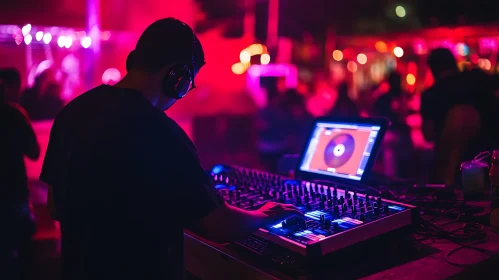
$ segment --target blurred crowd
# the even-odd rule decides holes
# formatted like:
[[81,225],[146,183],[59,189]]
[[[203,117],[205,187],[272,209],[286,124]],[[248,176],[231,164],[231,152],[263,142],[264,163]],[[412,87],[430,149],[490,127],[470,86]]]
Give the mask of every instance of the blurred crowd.
[[[450,50],[442,48],[431,51],[427,62],[434,79],[433,85],[422,93],[420,99],[420,109],[410,105],[416,96],[403,91],[401,74],[392,71],[382,83],[374,87],[369,96],[376,97],[367,105],[351,98],[351,89],[347,83],[341,83],[334,90],[332,106],[324,110],[317,110],[321,101],[313,103],[313,95],[321,95],[325,84],[319,82],[312,94],[294,89],[285,89],[278,80],[276,87],[270,89],[268,106],[261,109],[259,115],[259,149],[261,158],[267,169],[275,171],[283,154],[290,153],[300,153],[313,119],[319,116],[326,116],[343,118],[358,117],[387,117],[391,122],[391,126],[385,137],[377,164],[381,166],[378,170],[391,177],[411,178],[418,177],[423,170],[427,172],[425,180],[441,184],[459,185],[460,181],[459,165],[465,160],[469,160],[482,151],[494,148],[497,142],[497,130],[498,118],[495,113],[498,106],[498,99],[496,95],[499,85],[497,77],[488,74],[479,69],[459,71],[456,60]],[[418,115],[422,122],[416,127],[424,137],[424,141],[434,147],[427,162],[432,164],[421,164],[421,153],[417,149],[413,135],[414,127],[410,125],[409,117]]]

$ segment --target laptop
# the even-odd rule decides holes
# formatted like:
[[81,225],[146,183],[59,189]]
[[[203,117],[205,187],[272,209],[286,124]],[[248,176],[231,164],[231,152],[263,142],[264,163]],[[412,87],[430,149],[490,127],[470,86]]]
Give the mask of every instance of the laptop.
[[309,135],[308,140],[301,153],[296,164],[295,177],[304,180],[322,180],[342,183],[355,182],[361,184],[367,183],[369,177],[378,154],[384,136],[390,124],[389,120],[384,118],[352,118],[348,119],[328,118],[318,118],[314,123]]

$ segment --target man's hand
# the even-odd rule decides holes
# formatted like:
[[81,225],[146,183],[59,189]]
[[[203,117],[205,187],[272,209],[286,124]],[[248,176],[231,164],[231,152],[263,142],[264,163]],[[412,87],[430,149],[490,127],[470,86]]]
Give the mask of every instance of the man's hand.
[[262,207],[255,211],[259,212],[265,215],[265,220],[270,223],[277,222],[296,215],[299,216],[303,216],[303,213],[299,210],[292,204],[282,204],[274,202],[266,202]]
[[293,205],[289,204],[283,204],[272,202],[267,202],[259,209],[251,211],[240,209],[225,203],[221,205],[205,217],[194,224],[197,233],[217,243],[225,243],[240,239],[255,231],[259,228],[273,223],[277,223],[289,217],[296,215],[300,216],[304,215]]

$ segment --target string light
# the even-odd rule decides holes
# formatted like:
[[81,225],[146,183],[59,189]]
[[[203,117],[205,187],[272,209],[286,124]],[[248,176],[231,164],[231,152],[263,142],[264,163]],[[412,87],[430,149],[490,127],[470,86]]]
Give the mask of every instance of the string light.
[[[34,26],[30,24],[27,24],[21,27],[14,25],[0,25],[0,34],[7,34],[13,38],[17,45],[20,45],[22,42],[32,44],[39,42],[41,43],[50,44],[52,41],[53,36],[58,37],[57,44],[62,48],[70,48],[73,44],[75,40],[79,42],[83,48],[89,48],[92,42],[91,38],[87,36],[85,31],[76,31],[70,28],[58,27],[48,27]],[[104,31],[100,33],[100,40],[108,40],[110,37],[110,31]]]

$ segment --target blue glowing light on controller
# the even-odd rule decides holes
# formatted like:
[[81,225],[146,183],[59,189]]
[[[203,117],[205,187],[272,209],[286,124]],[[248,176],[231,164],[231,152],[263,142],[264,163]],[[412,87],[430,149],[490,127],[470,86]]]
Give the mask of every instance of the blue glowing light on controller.
[[271,227],[273,228],[277,228],[275,229],[282,228],[282,222],[281,222],[273,226]]
[[326,216],[327,214],[327,213],[320,211],[316,211],[318,210],[314,211],[313,211],[305,213],[305,216],[312,219],[316,220],[320,220],[320,216],[322,215]]
[[218,174],[222,173],[225,169],[226,168],[222,165],[216,165],[212,168],[211,172],[212,170],[212,174]]
[[223,184],[217,184],[219,185],[215,185],[215,189],[219,190],[222,189],[226,188],[227,189],[230,191],[233,190],[237,189],[236,188],[235,186],[231,186]]
[[390,209],[400,211],[404,210],[404,208],[399,206],[391,205],[387,207]]

